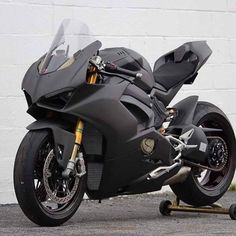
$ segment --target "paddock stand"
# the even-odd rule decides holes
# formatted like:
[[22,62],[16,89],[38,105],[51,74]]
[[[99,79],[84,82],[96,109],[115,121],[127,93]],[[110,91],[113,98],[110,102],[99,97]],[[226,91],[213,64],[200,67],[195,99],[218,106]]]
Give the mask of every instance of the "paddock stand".
[[164,200],[160,202],[159,209],[160,213],[164,216],[170,216],[172,211],[186,212],[201,213],[221,214],[225,214],[229,215],[232,220],[236,220],[236,204],[232,204],[229,208],[223,208],[219,205],[218,204],[214,204],[210,206],[204,207],[197,207],[186,205],[180,205],[180,201],[178,197],[177,196],[173,202],[172,202],[168,200]]

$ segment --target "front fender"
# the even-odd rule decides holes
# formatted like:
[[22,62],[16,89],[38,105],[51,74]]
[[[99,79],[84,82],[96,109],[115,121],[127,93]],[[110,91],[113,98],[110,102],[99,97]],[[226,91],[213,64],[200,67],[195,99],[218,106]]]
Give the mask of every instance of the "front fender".
[[[75,135],[72,133],[66,130],[65,125],[64,123],[47,120],[38,120],[27,126],[28,131],[29,130],[42,130],[47,129],[51,131],[53,135],[55,148],[55,154],[57,158],[57,160],[60,166],[61,166],[65,169],[70,158],[72,153],[73,148],[75,141]],[[63,156],[59,155],[58,150],[58,146],[63,147]]]

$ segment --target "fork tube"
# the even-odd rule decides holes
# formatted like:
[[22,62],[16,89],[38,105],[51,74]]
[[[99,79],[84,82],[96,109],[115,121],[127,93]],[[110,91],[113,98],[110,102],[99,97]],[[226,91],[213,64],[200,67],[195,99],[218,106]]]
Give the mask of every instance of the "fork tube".
[[71,161],[75,162],[77,155],[78,152],[80,148],[82,141],[82,136],[84,124],[83,121],[79,120],[78,119],[75,131],[75,142],[74,146],[70,160]]
[[[83,135],[84,122],[82,120],[78,120],[76,125],[75,132],[75,142],[72,153],[71,157],[68,164],[67,169],[70,164],[71,163],[75,163],[76,158],[82,142],[82,133]],[[95,84],[97,79],[97,72],[95,67],[91,67],[89,71],[89,73],[88,80],[87,80],[89,84]],[[71,170],[71,167],[70,168]]]
[[[76,163],[76,158],[78,155],[79,150],[81,146],[82,141],[82,137],[84,125],[84,123],[83,121],[79,119],[77,122],[75,130],[75,142],[71,156],[66,168],[63,172],[62,175],[64,178],[68,178],[73,171]],[[90,84],[95,84],[97,79],[97,71],[96,67],[92,66],[89,69],[87,81]]]
[[91,67],[89,73],[90,71],[90,74],[88,78],[88,83],[91,84],[95,84],[97,79],[97,74],[96,67],[92,67],[94,66]]

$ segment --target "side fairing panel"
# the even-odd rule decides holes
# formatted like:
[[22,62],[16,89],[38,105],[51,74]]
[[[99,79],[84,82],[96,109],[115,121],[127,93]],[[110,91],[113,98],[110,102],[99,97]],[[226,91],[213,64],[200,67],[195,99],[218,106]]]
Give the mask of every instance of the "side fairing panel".
[[[135,98],[132,96],[132,103],[140,109],[147,113],[146,124],[140,131],[138,128],[138,120],[121,101],[131,96],[127,95],[123,95],[125,92],[129,83],[125,81],[119,84],[105,85],[94,84],[96,85],[84,84],[79,87],[63,112],[77,116],[94,126],[97,130],[103,134],[105,138],[104,163],[103,173],[98,193],[100,198],[116,195],[120,188],[122,189],[124,185],[128,185],[137,178],[151,171],[162,163],[169,165],[172,161],[171,155],[172,153],[171,146],[167,140],[153,127],[154,123],[152,113],[152,109],[146,104],[139,101],[135,102]],[[156,142],[156,146],[154,152],[146,158],[139,145],[144,138],[153,138]],[[157,160],[152,162],[148,160]]]
[[105,136],[108,143],[107,148],[107,155],[112,157],[111,153],[118,152],[117,148],[119,149],[121,143],[130,138],[137,133],[137,121],[135,117],[130,113],[120,101],[120,99],[128,84],[128,82],[124,82],[116,85],[94,85],[84,84],[79,87],[74,95],[71,99],[67,106],[65,107],[64,112],[80,117],[84,120],[91,124],[95,127]]

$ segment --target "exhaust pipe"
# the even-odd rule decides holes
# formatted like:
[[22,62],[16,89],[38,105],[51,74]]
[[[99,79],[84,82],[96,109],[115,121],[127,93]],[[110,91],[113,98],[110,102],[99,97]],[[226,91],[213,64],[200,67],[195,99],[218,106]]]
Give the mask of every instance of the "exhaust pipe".
[[184,182],[187,178],[191,170],[191,168],[189,167],[183,166],[185,167],[181,167],[181,168],[178,172],[177,174],[166,180],[165,180],[163,185],[171,185]]

